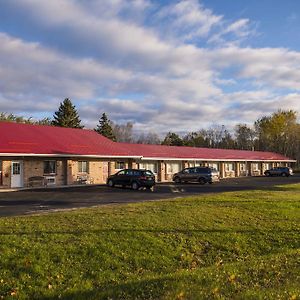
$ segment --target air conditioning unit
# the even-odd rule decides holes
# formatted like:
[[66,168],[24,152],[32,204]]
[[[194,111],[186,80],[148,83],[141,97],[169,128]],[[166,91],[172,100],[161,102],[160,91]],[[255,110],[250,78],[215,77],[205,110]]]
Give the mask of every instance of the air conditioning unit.
[[54,176],[45,176],[45,185],[48,186],[55,185],[56,183],[56,177]]

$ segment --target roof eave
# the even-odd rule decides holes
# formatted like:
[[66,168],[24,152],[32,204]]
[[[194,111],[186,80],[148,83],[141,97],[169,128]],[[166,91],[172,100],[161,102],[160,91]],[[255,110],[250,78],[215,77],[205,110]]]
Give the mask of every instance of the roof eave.
[[45,154],[25,153],[0,153],[0,156],[9,157],[62,157],[64,158],[73,157],[100,158],[128,158],[139,159],[142,157],[141,156],[121,155],[92,155],[72,154]]
[[142,155],[141,160],[152,160],[171,161],[177,161],[181,160],[190,161],[233,161],[250,162],[256,161],[261,162],[297,162],[297,160],[285,159],[240,159],[242,158],[232,159],[234,158],[229,159],[217,158],[219,159],[203,158],[182,158],[176,157],[178,158],[157,157],[143,157]]

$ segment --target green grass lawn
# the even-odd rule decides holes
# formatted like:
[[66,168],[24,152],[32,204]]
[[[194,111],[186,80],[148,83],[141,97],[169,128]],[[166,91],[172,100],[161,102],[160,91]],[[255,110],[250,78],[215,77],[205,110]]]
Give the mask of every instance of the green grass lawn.
[[136,204],[102,206],[97,208],[32,216],[0,218],[0,299],[229,299],[300,299],[300,184],[274,187],[271,191],[258,191],[234,192]]

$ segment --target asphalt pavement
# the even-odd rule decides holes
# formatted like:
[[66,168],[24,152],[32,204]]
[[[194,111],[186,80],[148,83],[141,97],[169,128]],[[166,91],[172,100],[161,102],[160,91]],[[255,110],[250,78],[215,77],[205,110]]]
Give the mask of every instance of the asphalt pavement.
[[28,190],[24,190],[12,192],[0,192],[0,217],[23,215],[42,213],[53,211],[74,209],[78,208],[112,204],[119,203],[128,203],[168,199],[212,193],[216,193],[257,189],[270,190],[274,190],[279,185],[294,183],[300,183],[300,175],[290,177],[249,177],[224,179],[217,183],[213,184],[199,185],[198,183],[184,184],[163,183],[156,185],[154,191],[142,190],[134,191],[129,188],[124,189],[116,187],[110,188],[103,185],[81,186],[61,188],[48,188]]

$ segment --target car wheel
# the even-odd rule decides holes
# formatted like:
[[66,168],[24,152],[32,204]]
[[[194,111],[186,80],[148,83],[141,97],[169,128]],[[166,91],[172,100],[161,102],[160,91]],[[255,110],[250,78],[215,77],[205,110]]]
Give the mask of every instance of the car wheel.
[[270,177],[271,174],[268,172],[267,172],[264,174],[268,177]]
[[282,173],[281,176],[283,177],[287,177],[289,175],[286,173]]
[[204,178],[199,178],[198,182],[200,183],[198,184],[204,185],[206,182]]
[[177,176],[174,180],[175,183],[177,184],[181,183],[181,179],[178,177]]
[[132,185],[132,189],[134,190],[138,190],[139,188],[139,186],[137,182],[133,182]]
[[107,184],[109,187],[114,187],[114,183],[113,180],[110,179]]

